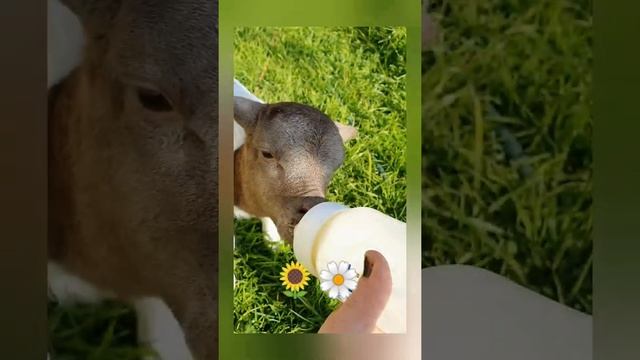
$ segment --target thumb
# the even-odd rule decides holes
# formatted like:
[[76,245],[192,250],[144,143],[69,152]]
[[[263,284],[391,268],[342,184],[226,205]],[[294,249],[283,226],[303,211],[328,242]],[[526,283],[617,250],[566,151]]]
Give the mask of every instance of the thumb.
[[370,333],[374,332],[378,320],[387,303],[391,293],[392,281],[389,266],[386,260],[382,254],[373,250],[365,252],[364,268],[362,276],[358,283],[357,287],[348,299],[335,311],[328,317],[320,329],[318,333]]

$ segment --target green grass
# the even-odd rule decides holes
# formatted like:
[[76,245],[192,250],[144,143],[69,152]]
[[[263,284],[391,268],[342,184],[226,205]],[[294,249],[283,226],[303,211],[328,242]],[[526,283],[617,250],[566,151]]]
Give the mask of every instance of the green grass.
[[[359,132],[359,138],[347,144],[345,162],[335,175],[329,187],[328,199],[354,206],[369,206],[404,221],[406,217],[406,201],[405,52],[406,34],[404,29],[396,28],[243,28],[237,30],[234,42],[234,65],[235,77],[260,98],[268,102],[291,101],[304,103],[318,108],[334,120],[356,126]],[[264,239],[259,221],[235,220],[236,247],[234,257],[234,271],[237,281],[234,291],[234,326],[237,333],[303,333],[316,332],[336,304],[328,299],[320,290],[316,279],[312,279],[306,295],[301,299],[293,299],[285,296],[279,279],[281,268],[293,259],[292,249],[279,243],[271,244]]]
[[[527,287],[578,310],[590,313],[592,308],[592,148],[591,88],[592,44],[591,1],[435,0],[431,4],[432,15],[441,28],[439,43],[423,57],[423,266],[453,263],[476,265],[506,276]],[[508,145],[502,145],[501,137],[506,133]],[[516,141],[523,149],[518,155]]]
[[52,359],[59,360],[76,360],[80,359],[101,360],[129,360],[138,359],[145,355],[152,354],[151,350],[139,347],[136,342],[136,324],[135,315],[132,309],[124,304],[109,302],[98,305],[79,305],[62,307],[50,301],[48,308],[49,349]]

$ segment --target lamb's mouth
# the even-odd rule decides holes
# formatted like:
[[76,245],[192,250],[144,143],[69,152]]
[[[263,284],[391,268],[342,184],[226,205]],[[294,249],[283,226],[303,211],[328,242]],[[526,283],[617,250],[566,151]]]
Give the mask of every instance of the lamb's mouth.
[[290,245],[292,245],[293,241],[293,235],[294,229],[297,224],[298,223],[289,222],[285,222],[283,223],[276,223],[276,226],[281,237],[284,242]]

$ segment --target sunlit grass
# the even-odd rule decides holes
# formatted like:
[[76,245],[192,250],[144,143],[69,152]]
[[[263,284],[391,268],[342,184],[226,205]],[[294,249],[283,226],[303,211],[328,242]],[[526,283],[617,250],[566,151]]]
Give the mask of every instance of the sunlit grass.
[[[366,206],[374,208],[404,221],[406,217],[406,202],[405,159],[406,153],[405,98],[405,30],[397,28],[245,28],[237,31],[235,39],[234,67],[235,77],[260,98],[268,102],[291,101],[304,103],[318,108],[334,120],[355,126],[359,132],[359,138],[347,144],[345,162],[335,175],[330,185],[328,199],[354,206]],[[307,288],[308,292],[302,299],[291,299],[282,294],[284,289],[279,280],[281,268],[294,258],[291,249],[281,244],[271,244],[265,241],[259,221],[236,221],[236,248],[234,258],[234,271],[237,281],[234,293],[234,324],[236,332],[267,333],[315,333],[336,304],[328,299],[320,290],[315,277]]]

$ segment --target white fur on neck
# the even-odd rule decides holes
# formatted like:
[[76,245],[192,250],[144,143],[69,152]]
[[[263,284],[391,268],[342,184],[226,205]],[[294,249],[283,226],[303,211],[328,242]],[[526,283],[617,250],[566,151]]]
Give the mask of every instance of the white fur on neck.
[[95,303],[104,299],[113,298],[114,294],[111,292],[99,289],[88,282],[62,268],[62,266],[52,261],[48,261],[47,268],[48,289],[50,298],[64,305],[71,305],[79,303]]
[[[192,355],[186,343],[184,334],[180,325],[167,305],[160,298],[140,298],[134,302],[137,317],[138,337],[138,342],[147,346],[153,349],[159,354],[161,359],[166,360],[180,359],[189,360],[193,359]],[[149,357],[149,360],[156,359],[153,357]]]
[[49,88],[68,75],[71,70],[81,63],[84,44],[84,35],[82,25],[75,15],[65,6],[58,0],[48,0],[48,32],[47,30],[48,83]]

